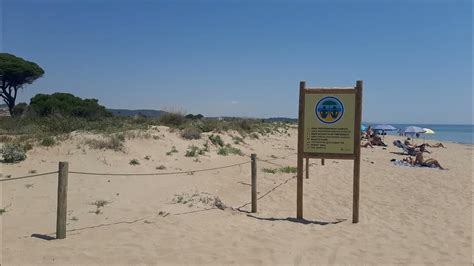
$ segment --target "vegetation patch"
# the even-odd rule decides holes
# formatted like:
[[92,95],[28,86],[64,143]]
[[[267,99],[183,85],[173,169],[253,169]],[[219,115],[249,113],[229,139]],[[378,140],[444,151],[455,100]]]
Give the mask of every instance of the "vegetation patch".
[[215,135],[213,134],[209,136],[209,141],[210,139],[211,143],[217,146],[221,146],[220,147],[224,146],[224,142],[220,136],[221,135]]
[[265,173],[269,173],[273,174],[280,173],[295,173],[297,172],[297,168],[295,167],[285,166],[287,167],[275,168],[264,168],[261,170]]
[[237,136],[233,136],[232,139],[234,144],[239,145],[237,144],[245,143],[242,137]]
[[54,146],[56,144],[56,140],[52,137],[50,136],[46,136],[48,137],[44,137],[40,142],[40,145],[43,146],[47,147]]
[[181,137],[185,139],[191,140],[192,139],[200,139],[201,137],[201,131],[199,128],[191,127],[186,127],[181,133]]
[[25,160],[27,156],[26,157],[26,152],[24,148],[21,145],[17,144],[8,143],[3,145],[3,146],[0,150],[0,155],[1,153],[3,157],[3,161],[7,163],[13,163]]
[[193,206],[206,208],[207,207],[212,207],[224,210],[226,206],[220,199],[220,198],[209,193],[205,192],[195,192],[191,194],[187,193],[175,194],[172,200],[172,203],[179,204],[183,204],[189,207],[193,207]]
[[233,147],[229,144],[228,144],[224,146],[219,148],[217,154],[225,156],[230,155],[243,155],[242,151],[240,149]]
[[175,146],[172,146],[171,150],[166,153],[167,156],[170,156],[174,153],[178,153],[178,151]]
[[198,147],[194,145],[191,145],[190,147],[189,145],[185,155],[187,157],[197,157],[199,155],[203,155],[205,154],[205,150]]
[[139,165],[140,163],[137,159],[133,159],[129,161],[129,164],[133,166],[135,165]]
[[124,147],[125,136],[122,134],[116,134],[109,136],[104,139],[89,139],[85,141],[85,144],[89,146],[89,147],[93,149],[106,150],[123,151]]

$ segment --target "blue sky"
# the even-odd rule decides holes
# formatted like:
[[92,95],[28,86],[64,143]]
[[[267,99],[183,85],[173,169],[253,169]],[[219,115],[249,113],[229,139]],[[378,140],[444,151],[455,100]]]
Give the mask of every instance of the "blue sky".
[[81,97],[96,98],[107,107],[118,108],[182,109],[190,113],[201,113],[207,116],[229,115],[254,117],[297,116],[299,80],[305,80],[308,86],[353,86],[358,79],[364,80],[363,120],[376,122],[472,124],[472,3],[468,1],[330,1],[103,1],[14,1],[2,0],[1,5],[2,13],[1,50],[38,63],[46,70],[45,76],[20,92],[19,101],[27,101],[37,93],[69,92]]

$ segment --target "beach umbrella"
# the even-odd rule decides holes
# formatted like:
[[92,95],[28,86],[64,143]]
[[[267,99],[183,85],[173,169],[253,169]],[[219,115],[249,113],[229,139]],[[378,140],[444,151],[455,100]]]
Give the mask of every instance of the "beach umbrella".
[[425,131],[424,132],[423,128],[415,126],[409,126],[408,128],[407,126],[403,132],[406,134],[412,135],[412,136],[416,134],[424,133]]
[[[373,127],[374,130],[379,131],[392,131],[397,129],[391,125],[385,124],[380,124],[382,125],[377,125]],[[382,136],[384,140],[384,135],[382,135]]]
[[359,130],[364,131],[368,130],[367,129],[367,126],[366,126],[362,124],[361,125],[361,129]]
[[404,129],[403,133],[408,134],[413,134],[411,135],[416,134],[423,133],[425,132],[423,128],[415,126],[409,126]]
[[423,128],[425,134],[434,134],[435,132],[435,131],[429,128]]
[[[434,134],[435,132],[435,131],[429,128],[423,128],[424,132],[425,130],[424,134]],[[424,136],[423,141],[425,144],[425,138]]]

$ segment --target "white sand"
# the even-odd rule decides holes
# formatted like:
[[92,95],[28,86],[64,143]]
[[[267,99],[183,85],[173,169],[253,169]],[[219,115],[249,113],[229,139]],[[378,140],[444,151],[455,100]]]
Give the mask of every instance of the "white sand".
[[[157,176],[93,176],[70,174],[68,196],[68,234],[66,239],[47,241],[32,234],[55,236],[57,177],[56,175],[0,183],[2,194],[1,207],[8,206],[0,221],[2,225],[2,265],[23,264],[152,264],[261,265],[288,264],[292,265],[337,264],[415,264],[470,265],[473,257],[471,238],[472,222],[472,146],[447,143],[448,149],[432,148],[430,157],[438,159],[448,170],[394,166],[389,159],[404,157],[393,153],[401,150],[391,145],[392,138],[387,137],[388,148],[362,149],[360,215],[360,223],[352,225],[352,161],[328,160],[323,167],[318,160],[311,160],[310,179],[304,181],[304,222],[296,221],[296,180],[293,174],[264,174],[261,169],[276,167],[259,161],[258,186],[259,196],[288,180],[258,202],[258,213],[254,214],[227,209],[206,210],[202,205],[192,206],[171,203],[175,194],[183,193],[206,192],[219,197],[228,207],[239,207],[250,199],[250,164],[224,169],[188,174]],[[134,173],[166,172],[216,167],[248,161],[248,156],[221,156],[216,154],[217,147],[211,145],[211,151],[195,162],[184,155],[187,146],[192,143],[202,146],[205,140],[186,141],[181,139],[177,132],[171,133],[161,126],[159,131],[150,129],[151,135],[159,135],[160,139],[133,139],[126,142],[126,153],[92,150],[80,143],[92,135],[77,134],[60,145],[49,148],[36,147],[28,153],[28,159],[22,163],[3,165],[3,176],[19,177],[34,169],[39,173],[57,170],[58,160],[69,161],[71,171]],[[256,140],[245,139],[246,145],[236,145],[247,155],[255,151],[260,159],[271,159],[271,155],[289,158],[273,160],[278,164],[296,166],[296,130],[292,129],[291,136],[274,135]],[[97,200],[106,200],[112,202],[101,209],[102,214],[95,214],[96,207],[90,204]],[[164,155],[174,144],[180,153],[169,156]],[[136,167],[128,164],[134,157],[142,163]],[[166,170],[155,170],[161,164],[166,166]],[[226,136],[225,141],[231,143],[230,137]],[[147,155],[151,156],[150,160],[143,159]]]

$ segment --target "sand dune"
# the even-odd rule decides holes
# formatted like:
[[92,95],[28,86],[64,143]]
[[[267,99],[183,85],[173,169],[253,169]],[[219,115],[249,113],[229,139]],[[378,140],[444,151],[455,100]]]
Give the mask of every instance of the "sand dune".
[[[278,166],[258,161],[258,196],[271,192],[258,201],[258,213],[248,214],[250,206],[244,206],[241,212],[235,209],[250,201],[250,153],[257,153],[260,160],[271,159],[273,163],[284,166],[296,166],[296,129],[290,130],[291,135],[279,134],[253,139],[245,138],[245,144],[233,145],[241,149],[245,155],[220,156],[216,153],[217,147],[210,145],[210,152],[195,159],[183,156],[189,144],[202,146],[206,139],[188,141],[180,138],[178,132],[170,132],[166,127],[159,127],[148,132],[160,139],[138,138],[127,140],[125,152],[93,150],[83,144],[84,140],[97,136],[81,133],[74,134],[60,145],[47,148],[35,147],[23,163],[3,165],[3,176],[19,177],[35,170],[39,173],[57,170],[58,161],[69,161],[71,171],[118,173],[140,173],[184,171],[217,167],[247,162],[240,166],[201,172],[154,176],[99,176],[70,174],[68,196],[68,234],[66,239],[47,241],[55,232],[57,176],[53,175],[0,183],[2,191],[2,207],[7,206],[7,212],[0,216],[2,225],[2,265],[23,264],[151,264],[262,265],[419,264],[470,265],[472,260],[472,146],[447,143],[448,149],[431,149],[431,157],[438,159],[448,170],[394,166],[389,159],[404,157],[394,153],[401,150],[391,145],[386,148],[362,149],[360,215],[360,224],[351,224],[352,198],[352,161],[328,160],[323,167],[318,160],[311,160],[310,178],[304,180],[304,221],[295,220],[296,210],[296,180],[291,173],[264,173],[261,168],[273,168]],[[228,208],[223,209],[212,208],[212,199],[217,196]],[[177,195],[194,197],[194,202],[176,203]],[[99,209],[91,203],[101,200],[110,202]],[[131,166],[129,161],[136,158],[141,165]],[[232,143],[228,133],[223,135],[225,143]],[[175,145],[178,153],[165,155]],[[387,137],[386,142],[391,143],[394,137]],[[157,170],[159,165],[164,165],[167,169]]]

